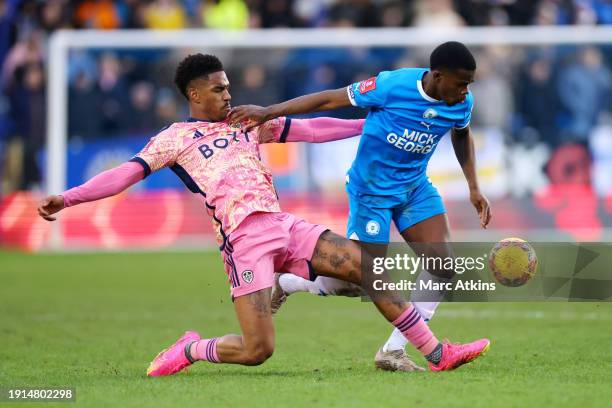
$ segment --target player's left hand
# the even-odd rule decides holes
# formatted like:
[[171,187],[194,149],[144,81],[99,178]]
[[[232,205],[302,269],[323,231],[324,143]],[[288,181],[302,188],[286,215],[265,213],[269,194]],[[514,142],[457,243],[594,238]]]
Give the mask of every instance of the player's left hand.
[[50,195],[41,200],[38,205],[37,209],[39,216],[48,221],[55,221],[56,217],[51,216],[64,208],[65,204],[63,196],[59,195]]
[[482,228],[486,229],[491,219],[492,215],[489,200],[478,190],[470,191],[470,200],[476,209],[480,218]]
[[231,110],[228,116],[228,121],[230,125],[236,125],[242,123],[245,125],[244,131],[248,131],[255,127],[260,125],[266,121],[266,111],[264,107],[253,105],[243,105],[235,107]]

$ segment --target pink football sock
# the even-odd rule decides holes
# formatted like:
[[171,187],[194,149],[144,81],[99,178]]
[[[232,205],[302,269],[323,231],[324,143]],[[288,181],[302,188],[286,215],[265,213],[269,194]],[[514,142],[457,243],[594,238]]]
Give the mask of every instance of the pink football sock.
[[401,331],[408,341],[414,345],[423,355],[428,355],[435,349],[439,342],[433,333],[417,311],[410,303],[408,307],[392,324],[400,331]]
[[208,361],[214,363],[219,363],[220,361],[217,352],[217,344],[218,338],[213,338],[211,339],[203,339],[196,342],[191,345],[190,350],[191,357],[195,360],[199,360]]

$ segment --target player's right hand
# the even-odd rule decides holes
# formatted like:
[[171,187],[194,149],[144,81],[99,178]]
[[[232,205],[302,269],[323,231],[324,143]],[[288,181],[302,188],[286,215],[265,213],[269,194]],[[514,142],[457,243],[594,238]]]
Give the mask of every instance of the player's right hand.
[[63,196],[59,195],[50,195],[40,201],[37,209],[40,216],[44,219],[48,221],[53,221],[57,218],[50,215],[58,212],[64,208],[64,200]]
[[255,105],[242,105],[236,107],[231,110],[228,117],[230,125],[244,124],[244,131],[248,131],[260,125],[266,121],[267,111],[266,113],[266,108]]
[[492,215],[490,203],[488,199],[477,189],[470,192],[470,200],[476,209],[481,222],[481,228],[486,229],[491,219]]

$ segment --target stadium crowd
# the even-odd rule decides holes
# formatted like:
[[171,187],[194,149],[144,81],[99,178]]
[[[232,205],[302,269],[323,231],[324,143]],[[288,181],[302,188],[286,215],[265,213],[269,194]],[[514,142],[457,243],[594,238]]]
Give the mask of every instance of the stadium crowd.
[[[612,2],[607,0],[421,0],[407,1],[385,0],[124,0],[120,1],[98,0],[0,0],[0,58],[2,65],[0,76],[0,195],[14,190],[36,188],[41,184],[38,152],[45,146],[47,41],[54,29],[98,29],[143,28],[148,29],[322,27],[401,27],[604,24],[612,24]],[[608,47],[544,47],[514,48],[498,47],[475,48],[479,65],[476,82],[471,88],[477,98],[474,125],[501,128],[509,140],[528,144],[542,142],[554,147],[570,140],[588,144],[592,130],[600,123],[611,120],[612,50]],[[185,117],[184,104],[171,82],[176,61],[180,56],[177,50],[88,51],[71,52],[69,67],[69,137],[87,139],[153,133],[162,126]],[[251,51],[231,52],[223,58],[233,85],[233,103],[267,104],[315,91],[337,87],[374,75],[380,70],[428,64],[420,50],[401,48],[379,49],[314,49],[274,50],[264,61]],[[348,110],[337,115],[351,118],[362,113]]]

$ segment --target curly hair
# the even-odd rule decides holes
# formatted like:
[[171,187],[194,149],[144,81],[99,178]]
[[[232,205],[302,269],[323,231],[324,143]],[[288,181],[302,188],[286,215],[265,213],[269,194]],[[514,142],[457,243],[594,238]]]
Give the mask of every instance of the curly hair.
[[176,70],[174,82],[182,94],[188,99],[187,92],[188,85],[193,80],[202,77],[206,77],[213,72],[223,71],[223,66],[220,60],[215,55],[203,54],[200,53],[189,55],[179,63]]

